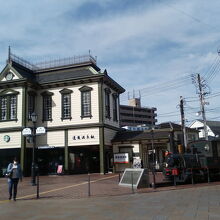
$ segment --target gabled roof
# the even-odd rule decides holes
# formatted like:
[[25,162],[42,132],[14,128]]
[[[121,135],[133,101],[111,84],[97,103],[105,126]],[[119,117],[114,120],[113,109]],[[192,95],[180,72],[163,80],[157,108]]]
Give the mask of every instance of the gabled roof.
[[[181,131],[182,130],[182,126],[178,124],[171,122],[165,122],[158,125],[158,127],[162,129],[165,128],[169,128],[173,130],[180,130]],[[192,131],[196,132],[196,129],[187,127],[186,126],[186,130],[189,131],[194,132]]]
[[[206,123],[209,128],[213,132],[216,137],[216,135],[220,136],[220,121],[208,121],[210,120],[206,121]],[[195,120],[192,124],[192,125],[197,121],[201,123],[202,124],[204,124],[203,120],[197,119],[199,120]],[[204,129],[204,126],[199,126],[201,127],[197,127],[198,130]]]
[[[207,120],[206,123],[209,127],[220,127],[220,121],[213,121]],[[204,123],[203,120],[198,119],[193,122],[194,123],[197,121],[201,122],[203,124]]]

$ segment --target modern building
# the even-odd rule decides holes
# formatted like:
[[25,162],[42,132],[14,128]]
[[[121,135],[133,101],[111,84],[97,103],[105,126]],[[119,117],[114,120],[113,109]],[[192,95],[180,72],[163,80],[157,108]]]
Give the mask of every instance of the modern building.
[[[220,121],[206,121],[208,135],[209,139],[212,138],[219,138],[220,136]],[[193,128],[198,130],[199,132],[199,137],[200,139],[204,139],[205,138],[204,123],[202,120],[195,120],[195,122],[194,120],[190,126],[190,128]]]
[[41,173],[51,173],[56,172],[57,165],[63,165],[66,172],[71,173],[96,172],[104,173],[112,169],[112,159],[113,155],[111,142],[117,131],[120,131],[119,120],[119,97],[125,90],[115,81],[108,75],[106,70],[102,72],[91,55],[81,56],[65,59],[35,64],[32,64],[13,54],[9,51],[9,56],[5,67],[0,74],[0,168],[6,167],[10,160],[15,156],[19,158],[26,175],[30,175],[32,156],[33,142],[22,135],[23,128],[33,128],[33,123],[31,120],[31,115],[34,111],[38,117],[36,124],[37,127],[45,127],[47,132],[45,136],[36,136],[36,162],[38,163]]
[[141,107],[141,102],[139,98],[132,98],[134,99],[129,99],[129,105],[120,105],[120,125],[121,127],[128,126],[135,126],[139,125],[152,126],[157,122],[156,115],[157,117],[156,111],[157,109],[155,108]]
[[[175,153],[179,151],[178,146],[183,146],[183,135],[181,126],[177,124],[170,122],[158,124],[157,127],[158,128],[141,131],[128,131],[130,130],[119,131],[113,140],[113,150],[114,154],[128,154],[129,159],[128,163],[123,163],[115,164],[114,168],[115,172],[122,171],[126,168],[132,167],[134,159],[142,160],[143,168],[151,168],[153,163],[159,171],[161,169],[165,158],[165,151],[169,151]],[[198,140],[198,130],[190,128],[186,128],[187,133],[187,137],[188,141],[193,141]]]

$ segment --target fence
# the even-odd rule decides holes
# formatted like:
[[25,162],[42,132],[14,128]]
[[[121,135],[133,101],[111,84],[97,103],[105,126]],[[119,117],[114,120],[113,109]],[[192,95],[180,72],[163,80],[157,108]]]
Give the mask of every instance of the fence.
[[[31,185],[31,177],[25,177],[22,182],[19,183],[18,187],[18,191],[17,200],[22,199],[22,200],[39,198],[40,199],[75,199],[93,197],[107,196],[126,195],[124,194],[143,193],[157,191],[174,189],[179,186],[174,186],[174,182],[169,183],[163,181],[163,177],[161,173],[156,173],[156,189],[152,188],[146,188],[136,189],[133,187],[123,187],[118,185],[121,175],[122,174],[109,174],[105,175],[95,174],[69,175],[63,175],[40,176],[38,180],[39,180],[39,185],[35,186]],[[7,200],[8,196],[7,178],[0,178],[0,202]],[[153,177],[151,174],[150,179],[151,183]],[[194,185],[190,184],[187,187],[191,186],[192,187]],[[214,184],[219,184],[219,182],[215,182]],[[185,185],[178,188],[187,186]]]

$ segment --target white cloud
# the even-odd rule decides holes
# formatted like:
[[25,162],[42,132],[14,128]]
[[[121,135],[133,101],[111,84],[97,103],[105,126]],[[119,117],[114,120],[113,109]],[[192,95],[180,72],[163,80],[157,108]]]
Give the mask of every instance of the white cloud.
[[[208,70],[217,55],[216,51],[220,44],[218,27],[220,22],[218,9],[220,5],[219,1],[215,0],[208,2],[198,0],[158,1],[151,3],[138,1],[137,5],[114,13],[114,8],[108,11],[113,0],[104,1],[100,0],[70,0],[62,1],[58,0],[32,1],[25,0],[21,1],[13,0],[2,2],[0,10],[1,17],[0,22],[0,55],[1,59],[0,64],[3,68],[4,61],[7,57],[7,48],[9,44],[15,53],[27,59],[42,60],[49,56],[50,58],[65,57],[87,53],[90,48],[93,54],[98,56],[98,63],[102,69],[106,68],[112,77],[128,90],[139,89],[162,83],[184,75],[198,72],[202,74]],[[142,100],[144,105],[151,105],[158,108],[158,113],[168,112],[176,110],[180,95],[187,96],[196,96],[194,86],[189,82],[185,87],[172,91],[168,90],[161,94],[149,97],[143,96]],[[79,10],[87,3],[99,4],[104,12],[87,19],[81,19]],[[218,74],[212,83],[213,91],[217,90]],[[216,106],[220,104],[215,102]]]

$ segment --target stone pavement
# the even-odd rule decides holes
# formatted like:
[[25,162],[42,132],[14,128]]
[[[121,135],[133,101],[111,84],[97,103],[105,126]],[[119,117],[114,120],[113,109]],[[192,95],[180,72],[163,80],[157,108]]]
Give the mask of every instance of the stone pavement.
[[84,220],[88,219],[93,220],[108,220],[112,219],[117,220],[151,220],[203,220],[220,220],[220,185],[212,185],[209,186],[177,190],[155,192],[149,193],[138,193],[118,196],[100,197],[94,197],[79,199],[41,199],[37,200],[33,199],[21,199],[21,200],[6,202],[0,204],[0,219],[5,220],[9,219],[24,220],[51,220],[58,219],[67,220],[71,219]]
[[118,176],[113,174],[109,175],[92,174],[91,177],[91,196],[88,198],[88,190],[87,175],[58,176],[40,177],[41,181],[40,190],[40,199],[35,199],[36,187],[30,186],[30,178],[24,178],[23,182],[19,184],[18,200],[16,202],[7,200],[7,188],[6,179],[0,179],[0,219],[5,220],[13,218],[17,220],[26,220],[75,219],[80,220],[88,219],[103,220],[108,219],[133,220],[137,219],[168,220],[181,220],[185,219],[208,220],[215,220],[220,219],[220,182],[205,184],[199,184],[175,187],[171,186],[159,188],[155,190],[149,188],[136,190],[134,195],[130,188],[118,187]]

